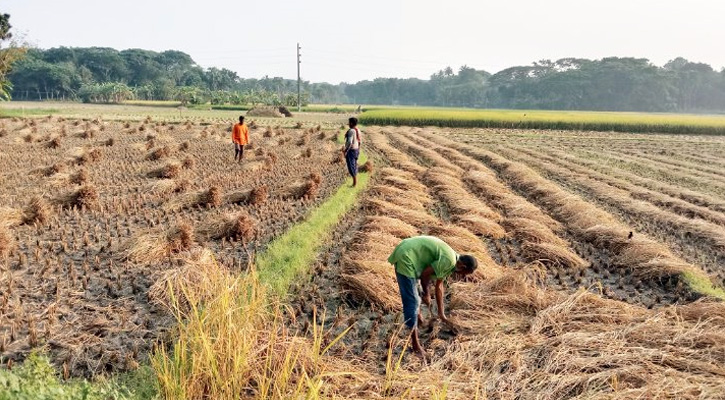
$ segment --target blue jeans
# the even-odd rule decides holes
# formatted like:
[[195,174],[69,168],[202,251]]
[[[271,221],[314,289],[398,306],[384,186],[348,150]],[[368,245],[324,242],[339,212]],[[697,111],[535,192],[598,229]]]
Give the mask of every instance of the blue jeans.
[[408,277],[400,274],[396,270],[396,280],[397,280],[401,296],[404,316],[405,320],[405,325],[409,328],[413,329],[417,326],[418,318],[418,313],[421,302],[421,299],[418,292],[418,284],[417,279]]
[[359,149],[355,150],[349,149],[345,155],[346,163],[349,174],[354,178],[357,174],[357,163],[359,155]]

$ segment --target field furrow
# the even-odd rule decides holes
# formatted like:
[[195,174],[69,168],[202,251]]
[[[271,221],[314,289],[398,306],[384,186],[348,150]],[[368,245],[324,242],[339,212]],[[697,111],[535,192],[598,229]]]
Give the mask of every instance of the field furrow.
[[564,160],[577,165],[617,179],[621,181],[628,182],[637,187],[649,189],[654,192],[659,192],[677,198],[681,199],[693,205],[703,207],[718,213],[719,214],[711,214],[703,210],[695,212],[703,218],[709,220],[714,216],[714,220],[721,219],[716,215],[725,215],[725,201],[713,196],[691,190],[675,185],[658,181],[650,178],[644,178],[633,173],[622,170],[611,165],[600,163],[583,158],[568,154],[562,150],[546,149],[539,148],[537,151],[560,160]]
[[513,149],[499,150],[535,168],[551,179],[558,182],[597,204],[601,204],[617,215],[621,216],[634,226],[666,243],[689,261],[700,266],[708,273],[716,277],[718,286],[722,284],[722,271],[720,267],[725,259],[725,229],[721,226],[700,220],[693,220],[662,209],[648,202],[636,199],[628,192],[591,178],[585,174],[579,174],[568,169],[539,161],[523,153],[516,153]]
[[[549,270],[550,280],[550,285],[560,288],[593,287],[597,284],[606,286],[605,295],[614,298],[630,302],[641,303],[650,305],[678,301],[680,297],[663,286],[658,282],[648,282],[644,283],[638,278],[633,279],[629,271],[623,270],[614,263],[614,258],[611,252],[598,249],[583,237],[562,232],[564,236],[569,238],[578,250],[579,255],[572,252],[570,257],[561,259],[573,262],[574,270],[554,268]],[[474,178],[469,180],[473,185],[477,186],[484,192],[489,191],[489,196],[508,199],[506,206],[515,210],[518,204],[526,204],[526,200],[516,195],[509,195],[510,189],[497,181],[496,176],[485,167],[467,162],[470,167],[470,171],[476,171]],[[443,154],[450,155],[451,159],[461,158],[454,149],[458,144],[438,135],[433,134],[429,135],[423,134],[426,138],[445,147],[438,150]],[[482,180],[481,170],[485,171],[486,178]],[[586,265],[581,265],[582,260],[579,256],[587,261]],[[563,252],[564,248],[557,248],[558,252]],[[536,226],[528,227],[529,231]],[[493,204],[501,204],[494,200]]]
[[[617,218],[565,190],[542,177],[534,171],[520,163],[511,161],[493,152],[460,143],[457,148],[477,158],[496,170],[501,178],[526,196],[532,201],[548,210],[574,234],[590,243],[599,250],[609,252],[612,256],[611,265],[617,268],[630,269],[635,278],[663,282],[669,287],[671,278],[680,278],[689,279],[692,286],[697,287],[696,291],[712,291],[712,284],[704,272],[673,255],[668,248],[650,239],[618,221]],[[629,238],[629,232],[633,232],[633,237]]]
[[676,171],[666,167],[657,167],[631,157],[608,154],[604,155],[599,151],[589,150],[576,154],[590,160],[605,164],[631,172],[645,178],[654,179],[666,183],[670,183],[680,185],[694,191],[703,192],[713,195],[722,200],[725,199],[725,184],[718,182],[712,182],[697,176],[692,176],[684,172]]
[[571,162],[567,160],[565,155],[548,155],[546,151],[519,147],[512,147],[509,149],[524,153],[530,157],[556,165],[567,169],[573,172],[605,183],[619,189],[627,191],[633,199],[642,200],[649,202],[659,207],[673,212],[683,217],[710,222],[718,225],[725,226],[725,213],[720,212],[692,204],[686,201],[659,192],[646,189],[630,183],[626,181],[615,178],[586,167],[582,167],[575,162]]

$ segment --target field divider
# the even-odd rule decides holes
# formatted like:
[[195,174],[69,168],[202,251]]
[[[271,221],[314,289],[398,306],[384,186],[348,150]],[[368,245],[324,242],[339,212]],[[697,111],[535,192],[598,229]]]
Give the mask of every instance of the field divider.
[[[310,212],[305,219],[271,242],[255,259],[254,266],[248,272],[232,273],[217,262],[213,254],[206,249],[196,253],[196,258],[188,260],[186,273],[178,274],[180,280],[167,281],[167,291],[171,309],[177,322],[173,346],[157,346],[151,358],[160,393],[163,398],[186,399],[210,398],[229,399],[246,398],[253,392],[256,398],[320,398],[325,385],[338,378],[354,377],[359,369],[344,361],[326,356],[327,352],[345,333],[329,341],[325,339],[326,331],[318,326],[314,317],[311,331],[298,334],[286,327],[284,310],[289,301],[287,294],[292,281],[308,272],[321,248],[330,237],[332,230],[355,205],[359,196],[368,186],[370,173],[359,173],[357,186],[342,185],[328,198]],[[328,370],[334,370],[333,376],[328,375]]]
[[[340,221],[343,216],[353,208],[360,194],[367,188],[370,178],[369,173],[359,172],[358,177],[358,183],[357,187],[351,187],[346,183],[339,187],[337,191],[316,208],[310,211],[304,221],[291,227],[287,232],[272,241],[263,252],[259,253],[255,258],[255,265],[260,281],[268,286],[277,295],[285,294],[291,283],[298,275],[305,272],[316,258],[318,251],[330,236],[332,228]],[[367,155],[362,151],[358,162],[363,165],[367,160]]]
[[606,132],[612,131],[621,132],[720,135],[725,134],[725,119],[719,118],[685,115],[675,115],[624,113],[553,111],[533,110],[458,109],[454,108],[418,108],[390,109],[375,109],[364,112],[360,117],[360,122],[367,125],[391,126],[431,126],[465,128],[493,128],[516,129],[597,131]]

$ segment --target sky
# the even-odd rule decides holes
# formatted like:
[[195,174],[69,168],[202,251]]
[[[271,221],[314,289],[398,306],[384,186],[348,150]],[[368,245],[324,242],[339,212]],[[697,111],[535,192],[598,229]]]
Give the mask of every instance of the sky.
[[235,0],[122,0],[2,0],[0,12],[9,13],[15,34],[20,34],[31,44],[40,48],[101,46],[119,49],[138,48],[160,51],[171,49],[185,51],[202,67],[223,67],[235,71],[242,78],[280,77],[296,79],[296,43],[301,43],[301,78],[314,82],[352,82],[379,77],[428,78],[433,73],[450,65],[455,70],[464,65],[494,73],[511,66],[528,65],[537,60],[571,57],[597,59],[610,56],[647,58],[659,66],[680,55],[692,61],[708,63],[718,70],[725,67],[725,22],[725,3],[720,0],[503,0],[370,0],[364,1],[300,0],[251,1]]

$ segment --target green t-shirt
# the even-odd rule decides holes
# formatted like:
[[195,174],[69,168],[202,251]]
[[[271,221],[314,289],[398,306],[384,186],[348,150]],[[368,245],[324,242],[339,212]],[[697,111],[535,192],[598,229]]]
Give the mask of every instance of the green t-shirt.
[[412,278],[419,279],[424,269],[432,265],[436,279],[444,279],[454,272],[458,256],[450,246],[440,239],[432,236],[418,236],[405,239],[397,246],[389,257],[388,262],[394,265],[396,271],[402,275]]

